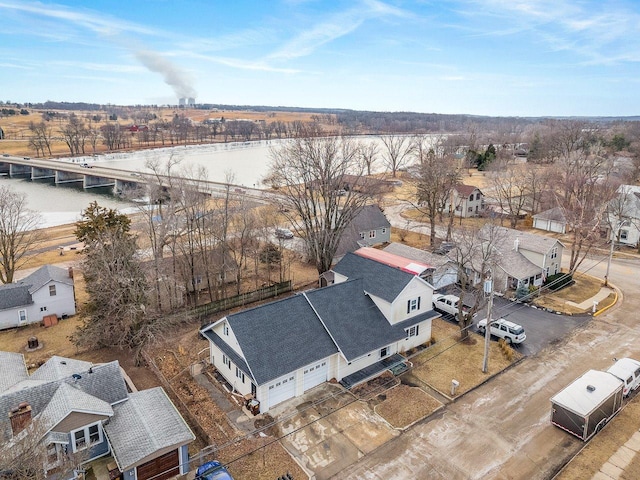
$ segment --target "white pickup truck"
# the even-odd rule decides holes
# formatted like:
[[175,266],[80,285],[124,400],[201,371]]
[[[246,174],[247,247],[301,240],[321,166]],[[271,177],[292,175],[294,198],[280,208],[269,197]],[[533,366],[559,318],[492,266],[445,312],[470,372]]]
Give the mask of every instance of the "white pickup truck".
[[[454,295],[433,294],[433,303],[434,309],[438,310],[442,312],[448,313],[454,316],[457,316],[459,312],[459,307],[461,304],[460,298]],[[464,306],[462,306],[462,310],[464,314],[468,314],[468,309]]]
[[623,396],[627,397],[631,392],[637,389],[640,385],[640,362],[630,358],[621,358],[612,366],[607,371],[624,382],[623,391]]
[[[519,325],[504,319],[496,319],[491,322],[490,329],[491,335],[504,339],[508,343],[518,344],[524,342],[526,335],[523,327]],[[478,321],[478,329],[483,336],[486,330],[487,320],[486,318]]]

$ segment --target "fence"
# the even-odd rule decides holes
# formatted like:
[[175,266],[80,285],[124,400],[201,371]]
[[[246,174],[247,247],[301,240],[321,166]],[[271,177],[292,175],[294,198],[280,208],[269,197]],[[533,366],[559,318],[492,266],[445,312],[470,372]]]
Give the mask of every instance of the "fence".
[[190,316],[198,319],[201,323],[206,320],[209,316],[218,312],[274,297],[292,290],[292,283],[290,279],[286,281],[274,284],[249,292],[212,302],[195,308],[189,312]]

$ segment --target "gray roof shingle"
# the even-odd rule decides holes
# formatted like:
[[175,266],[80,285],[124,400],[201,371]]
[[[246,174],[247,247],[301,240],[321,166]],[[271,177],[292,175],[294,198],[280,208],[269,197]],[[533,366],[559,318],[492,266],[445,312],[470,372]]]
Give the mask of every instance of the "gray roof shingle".
[[51,357],[32,374],[30,378],[32,380],[38,380],[51,381],[60,380],[80,372],[88,371],[92,364],[91,362],[62,357],[55,355]]
[[[75,378],[71,376],[61,379],[50,381],[37,381],[26,379],[0,395],[0,443],[11,437],[11,428],[8,413],[22,402],[27,402],[31,406],[34,417],[44,411],[62,383],[68,384],[74,388],[111,405],[128,398],[128,392],[117,361],[91,367],[91,372],[82,370],[74,372],[81,378]],[[24,388],[17,388],[23,384]]]
[[293,371],[315,361],[325,358],[337,352],[337,348],[303,295],[298,295],[227,316],[227,320],[239,344],[254,379],[260,385]]
[[32,304],[33,302],[31,294],[29,290],[30,285],[15,283],[2,285],[0,287],[0,310],[9,309]]
[[0,395],[10,387],[20,382],[29,378],[29,377],[23,355],[18,353],[0,351],[0,364],[2,367],[2,373],[0,376]]
[[398,269],[388,266],[370,259],[365,258],[352,253],[347,253],[331,270],[345,276],[350,279],[356,278],[360,278],[364,280],[364,291],[374,295],[391,303],[398,295],[409,283],[416,276]]
[[390,223],[380,208],[376,205],[365,205],[356,216],[345,228],[341,236],[335,255],[336,258],[341,257],[348,252],[352,252],[358,249],[361,245],[361,240],[360,233],[381,228],[385,228],[389,229],[391,227]]
[[107,436],[112,447],[112,452],[121,471],[129,470],[147,457],[159,450],[183,445],[193,441],[195,437],[162,388],[161,387],[131,393],[128,400],[113,407],[114,414],[109,423],[104,426]]
[[88,394],[77,388],[67,383],[62,382],[58,384],[58,388],[44,409],[41,413],[41,418],[46,431],[52,428],[72,412],[81,412],[107,416],[113,416],[113,410],[110,404],[98,398]]
[[396,242],[392,242],[383,249],[383,251],[398,255],[408,259],[437,267],[445,266],[448,263],[456,263],[446,255],[440,255]]
[[309,300],[347,360],[351,361],[374,350],[390,344],[405,337],[404,330],[398,331],[393,328],[368,295],[363,294],[363,279],[356,279],[304,293]]
[[67,270],[62,268],[51,265],[44,265],[23,279],[19,283],[31,286],[30,290],[31,294],[52,280],[65,284],[73,285],[73,280],[69,275]]

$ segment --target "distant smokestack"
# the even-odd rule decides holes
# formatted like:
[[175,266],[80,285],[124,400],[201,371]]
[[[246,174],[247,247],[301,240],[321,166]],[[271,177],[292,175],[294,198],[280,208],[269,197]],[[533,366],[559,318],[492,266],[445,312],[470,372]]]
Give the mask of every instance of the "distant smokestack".
[[161,74],[166,84],[170,85],[178,98],[183,99],[196,96],[196,92],[191,85],[191,81],[188,75],[167,59],[161,55],[155,52],[146,50],[141,50],[133,52],[137,59],[147,68],[151,71]]
[[13,434],[15,436],[27,427],[31,420],[32,409],[30,405],[26,402],[21,402],[18,407],[11,410],[9,416]]

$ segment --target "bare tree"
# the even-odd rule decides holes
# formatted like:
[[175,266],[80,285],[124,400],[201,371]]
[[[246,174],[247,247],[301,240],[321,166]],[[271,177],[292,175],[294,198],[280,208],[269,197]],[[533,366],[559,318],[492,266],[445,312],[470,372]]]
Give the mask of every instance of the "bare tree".
[[526,175],[527,168],[523,165],[514,164],[503,161],[495,161],[492,165],[489,174],[489,180],[494,197],[497,201],[501,211],[506,213],[510,221],[510,227],[516,229],[519,217],[524,213],[524,209],[531,192],[530,188],[531,186],[530,182]]
[[86,139],[89,135],[89,131],[86,127],[82,118],[72,113],[69,117],[67,123],[60,130],[62,136],[70,151],[71,156],[85,153],[85,147]]
[[373,167],[376,162],[378,157],[379,151],[378,145],[375,142],[371,141],[362,145],[361,152],[360,152],[362,160],[366,166],[366,173],[369,177],[372,173]]
[[462,228],[456,236],[456,246],[449,254],[455,261],[458,267],[458,276],[463,294],[460,300],[471,304],[469,310],[460,308],[458,314],[458,323],[461,333],[461,340],[469,337],[469,331],[474,315],[487,304],[483,291],[483,283],[485,279],[498,274],[497,260],[500,254],[501,243],[504,239],[499,227],[491,223],[487,223],[479,230],[475,228]]
[[436,221],[438,217],[442,218],[443,212],[451,195],[452,189],[460,180],[460,172],[453,156],[445,154],[445,150],[438,145],[434,149],[431,145],[431,140],[427,137],[416,137],[412,149],[418,164],[417,174],[412,178],[416,188],[416,200],[415,207],[422,213],[429,218],[430,226],[430,245],[434,247],[436,236]]
[[323,136],[321,132],[315,130],[308,136],[296,137],[280,147],[271,151],[271,158],[269,182],[280,189],[280,194],[286,211],[284,214],[305,239],[309,259],[314,262],[319,273],[329,271],[343,231],[367,202],[369,196],[361,191],[361,182],[364,166],[361,161],[358,144],[348,138]]
[[44,156],[46,150],[50,156],[51,154],[51,145],[53,133],[53,128],[47,123],[43,121],[39,123],[29,122],[29,129],[32,133],[29,142],[30,146],[36,151],[36,157],[40,154]]
[[27,255],[42,238],[42,233],[37,229],[41,221],[41,215],[27,208],[26,194],[14,192],[9,186],[0,186],[0,281],[5,284],[13,282],[15,272],[21,268],[27,261]]
[[405,135],[398,135],[393,134],[389,135],[379,136],[385,148],[382,154],[382,159],[386,167],[391,171],[394,178],[397,176],[397,172],[404,164],[411,152],[412,148],[412,141],[410,137]]

